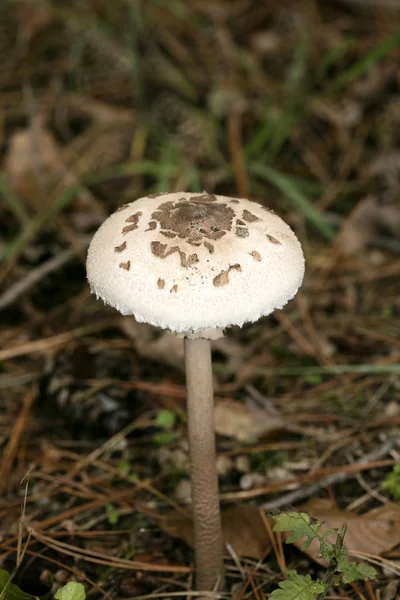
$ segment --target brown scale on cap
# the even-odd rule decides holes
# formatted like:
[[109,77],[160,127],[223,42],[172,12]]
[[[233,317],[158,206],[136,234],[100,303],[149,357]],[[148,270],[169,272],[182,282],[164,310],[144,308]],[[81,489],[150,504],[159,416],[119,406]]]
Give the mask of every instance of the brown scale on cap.
[[156,229],[157,225],[157,222],[155,221],[150,221],[148,224],[148,229],[145,230],[147,231]]
[[130,225],[126,226],[122,229],[122,234],[125,234],[129,232],[138,228],[139,219],[142,214],[143,213],[139,211],[126,219],[125,222],[130,223]]
[[211,255],[212,254],[214,253],[214,246],[210,243],[205,241],[204,244],[204,245]]
[[260,220],[259,217],[256,216],[249,211],[245,209],[244,211],[243,209],[242,217],[245,221],[250,223],[255,222]]
[[231,265],[228,269],[223,271],[213,279],[213,285],[217,287],[220,287],[228,284],[229,282],[229,274],[231,270],[235,270],[240,272],[242,270],[240,264],[234,264],[236,265]]
[[267,239],[272,243],[277,245],[281,245],[281,243],[278,239],[273,236],[269,234],[266,234]]
[[254,259],[260,262],[262,259],[262,258],[259,252],[255,250],[253,250],[250,254]]
[[176,252],[180,254],[181,266],[185,268],[190,266],[195,263],[199,262],[197,254],[192,254],[188,256],[177,246],[173,246],[167,250],[167,244],[163,244],[157,241],[153,241],[151,244],[151,250],[153,254],[157,257],[164,259]]
[[249,236],[249,232],[247,228],[245,227],[236,227],[236,235],[239,237],[245,238]]
[[157,210],[153,212],[151,216],[153,220],[159,222],[161,234],[168,237],[178,237],[184,240],[191,245],[198,246],[207,240],[215,241],[223,237],[232,227],[232,222],[235,216],[233,209],[222,203],[216,203],[216,196],[204,194],[188,199],[182,198],[175,202],[171,201],[165,202],[160,205]]
[[118,208],[115,212],[120,212],[124,210],[129,207],[129,204],[124,204],[119,207]]
[[202,195],[196,196],[190,198],[190,202],[200,203],[204,203],[204,202],[208,203],[217,201],[217,199],[216,195],[212,194],[203,193]]
[[165,281],[163,279],[159,278],[157,282],[157,285],[159,289],[164,289],[165,285]]
[[131,263],[129,259],[127,262],[121,262],[119,265],[119,267],[127,271],[131,270],[130,269]]
[[115,245],[114,251],[119,253],[123,251],[127,248],[127,244],[126,241],[121,244],[122,245],[116,246]]
[[235,199],[232,199],[228,202],[235,204],[239,204],[239,200]]
[[[249,236],[249,232],[246,223],[240,219],[236,219],[236,223],[235,221],[236,227],[235,232],[238,237],[245,238]],[[243,211],[243,215],[245,214],[244,213],[249,211]]]
[[174,285],[173,285],[170,291],[170,293],[175,292],[179,291],[178,290],[178,285],[176,284]]

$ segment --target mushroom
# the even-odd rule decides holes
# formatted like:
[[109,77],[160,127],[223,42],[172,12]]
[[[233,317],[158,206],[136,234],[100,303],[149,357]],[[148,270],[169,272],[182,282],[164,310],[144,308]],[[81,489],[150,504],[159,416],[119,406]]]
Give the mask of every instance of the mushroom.
[[92,293],[125,315],[132,315],[138,320],[184,336],[185,361],[187,384],[188,434],[189,440],[197,590],[207,591],[223,585],[223,549],[216,463],[211,352],[210,340],[220,337],[224,328],[255,321],[283,306],[296,294],[304,276],[304,259],[300,244],[290,227],[278,216],[264,207],[248,200],[201,193],[174,193],[148,196],[122,206],[104,222],[93,238],[88,251],[87,274]]

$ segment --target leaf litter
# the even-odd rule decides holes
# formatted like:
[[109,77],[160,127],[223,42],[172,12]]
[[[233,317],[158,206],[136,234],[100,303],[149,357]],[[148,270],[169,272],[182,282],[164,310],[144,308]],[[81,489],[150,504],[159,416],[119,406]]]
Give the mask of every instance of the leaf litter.
[[[121,205],[147,193],[184,189],[230,194],[247,194],[283,215],[305,243],[307,272],[302,299],[289,304],[284,313],[240,329],[234,327],[214,347],[218,465],[225,527],[232,554],[227,554],[228,585],[240,584],[243,599],[288,593],[275,567],[265,523],[260,522],[259,505],[297,508],[338,529],[347,521],[346,539],[356,552],[383,556],[376,582],[335,588],[337,597],[395,599],[397,578],[388,568],[398,557],[397,505],[381,502],[394,496],[399,445],[393,441],[399,432],[399,285],[398,132],[400,99],[398,13],[386,3],[345,1],[296,3],[206,2],[120,2],[118,12],[102,0],[31,2],[16,0],[0,6],[0,97],[3,176],[0,181],[1,314],[0,443],[3,452],[0,513],[0,561],[6,572],[13,573],[20,544],[27,541],[26,554],[14,584],[37,597],[46,592],[37,583],[44,580],[53,592],[75,577],[92,593],[111,598],[186,593],[192,584],[189,520],[167,532],[159,524],[179,519],[189,506],[177,503],[176,490],[188,481],[182,341],[120,317],[88,296],[83,265],[87,241],[104,217]],[[285,545],[283,557],[287,567],[312,572],[317,555],[300,556]],[[22,496],[20,482],[30,468],[26,515],[16,535]],[[344,510],[317,504],[328,492]],[[27,539],[31,524],[36,537]]]
[[[322,522],[321,533],[334,530],[326,539],[333,544],[337,537],[337,533],[345,527],[344,542],[350,553],[382,556],[400,544],[400,504],[388,502],[380,507],[362,514],[351,511],[339,510],[333,507],[331,501],[321,498],[316,498],[299,507],[299,511],[305,512],[312,518]],[[318,543],[314,541],[309,547],[304,547],[301,539],[293,543],[320,565],[327,567],[329,563],[320,556]]]
[[[268,555],[272,548],[270,539],[259,510],[256,506],[248,506],[245,505],[228,508],[222,512],[222,519],[223,537],[224,543],[230,546],[238,557],[246,557],[258,560],[262,559]],[[194,543],[192,522],[189,516],[186,517],[181,514],[172,512],[160,520],[160,527],[167,533],[172,536],[180,539],[193,548]]]

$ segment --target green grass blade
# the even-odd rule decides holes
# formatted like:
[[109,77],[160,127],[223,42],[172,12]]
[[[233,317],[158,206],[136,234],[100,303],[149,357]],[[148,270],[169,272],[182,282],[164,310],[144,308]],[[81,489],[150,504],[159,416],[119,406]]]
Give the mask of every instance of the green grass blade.
[[170,181],[180,162],[176,149],[171,144],[166,144],[161,150],[158,173],[157,176],[156,191],[160,193],[168,191],[170,188]]
[[34,218],[24,227],[6,247],[0,255],[0,262],[2,261],[15,259],[24,246],[31,241],[41,228],[50,218],[54,217],[68,206],[75,198],[80,189],[80,185],[75,185],[62,192],[52,205]]
[[251,163],[248,168],[250,173],[268,182],[280,191],[304,216],[326,239],[331,240],[335,236],[335,232],[331,226],[327,223],[307,198],[303,194],[293,179],[284,175],[265,165],[258,163]]
[[22,226],[24,226],[30,221],[30,217],[25,207],[23,202],[16,193],[13,192],[8,185],[6,176],[4,174],[0,174],[0,194],[4,199],[14,214],[19,220]]
[[325,88],[323,95],[325,96],[330,95],[344,88],[355,80],[361,75],[367,72],[400,44],[400,33],[396,33],[388,36],[384,40],[358,61],[342,72],[329,84]]
[[329,69],[339,61],[345,57],[348,51],[355,47],[356,43],[356,39],[351,37],[350,38],[346,38],[340,41],[336,44],[325,54],[320,62],[315,69],[314,78],[315,82],[321,82],[328,73]]

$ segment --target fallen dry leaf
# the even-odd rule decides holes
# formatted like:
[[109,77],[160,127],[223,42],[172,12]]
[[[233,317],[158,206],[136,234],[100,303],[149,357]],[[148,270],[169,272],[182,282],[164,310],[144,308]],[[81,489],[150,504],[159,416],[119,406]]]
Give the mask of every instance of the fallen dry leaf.
[[400,236],[400,205],[394,201],[380,199],[374,196],[368,196],[359,201],[348,217],[344,222],[339,233],[337,240],[337,247],[341,255],[349,256],[356,254],[377,240],[382,232],[396,237]]
[[391,580],[387,585],[382,592],[382,600],[397,600],[395,599],[400,597],[397,594],[398,587],[399,583],[397,580]]
[[38,210],[49,198],[49,193],[55,190],[62,181],[62,190],[76,183],[76,179],[64,163],[57,143],[51,132],[45,128],[42,118],[38,116],[33,118],[31,124],[28,128],[15,131],[9,141],[9,149],[4,161],[4,169],[10,186],[27,205]]
[[[363,515],[352,512],[334,509],[328,499],[312,499],[304,505],[299,507],[299,511],[304,512],[324,523],[321,531],[332,529],[340,530],[345,524],[347,528],[344,541],[347,548],[351,551],[380,555],[390,550],[400,543],[400,504],[388,503],[377,509]],[[310,548],[303,552],[318,563],[326,567],[328,563],[319,557],[319,545],[316,541],[311,544]],[[335,542],[337,533],[327,537],[327,542]],[[301,549],[302,540],[294,544]]]
[[[268,554],[271,550],[271,545],[269,536],[258,508],[254,506],[244,506],[231,507],[222,512],[222,518],[223,538],[225,543],[229,543],[235,552],[240,557],[245,556],[259,560]],[[177,511],[173,511],[166,516],[160,519],[159,524],[162,530],[173,537],[181,539],[190,546],[193,547],[193,527],[191,517],[186,517],[181,513]],[[271,518],[271,527],[273,526],[273,522]]]
[[378,155],[367,167],[366,172],[369,177],[379,177],[385,181],[387,187],[398,185],[400,174],[400,152],[396,151],[391,151],[391,152]]
[[161,332],[150,325],[136,322],[132,317],[122,317],[120,320],[120,326],[123,331],[132,341],[139,355],[166,364],[182,369],[184,368],[184,349],[183,340],[171,333],[165,332]]
[[51,22],[53,15],[49,3],[44,0],[14,0],[14,9],[19,25],[19,35],[22,42],[29,43],[34,36]]
[[[182,370],[184,369],[184,346],[182,337],[166,331],[163,332],[148,324],[136,322],[132,317],[122,317],[120,321],[121,328],[124,332],[133,342],[138,353],[142,356],[167,364],[171,365]],[[222,337],[213,341],[213,348],[234,360],[243,356],[243,348],[232,339]]]
[[278,412],[269,412],[267,408],[260,408],[229,400],[225,400],[218,402],[215,408],[215,428],[217,433],[225,436],[235,438],[239,441],[255,441],[267,433],[281,429],[283,426],[283,420],[281,416]]
[[120,119],[110,123],[106,122],[95,122],[69,145],[64,153],[64,159],[67,164],[78,164],[80,171],[84,172],[89,171],[99,171],[106,168],[123,162],[127,160],[131,149],[132,137],[134,129],[134,124],[133,120],[127,120]]

